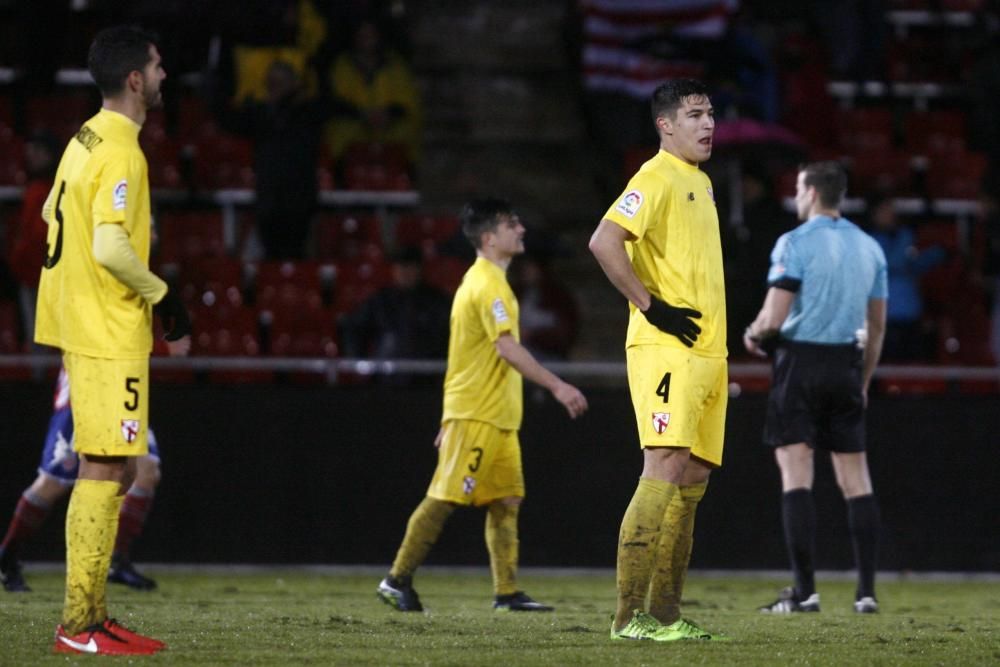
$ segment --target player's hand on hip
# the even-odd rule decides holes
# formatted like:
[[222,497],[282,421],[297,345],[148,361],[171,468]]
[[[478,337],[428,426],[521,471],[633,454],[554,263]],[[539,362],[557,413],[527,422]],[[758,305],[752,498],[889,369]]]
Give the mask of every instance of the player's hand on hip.
[[191,321],[186,308],[176,292],[168,290],[161,300],[153,306],[153,310],[160,318],[165,332],[164,337],[167,342],[177,341],[186,336],[190,335],[192,331]]
[[574,419],[583,414],[588,408],[588,404],[586,399],[580,390],[574,386],[562,381],[553,392],[553,396],[562,404],[567,411],[570,417]]
[[651,296],[650,304],[647,310],[641,311],[648,321],[662,331],[676,337],[687,347],[692,347],[702,330],[693,320],[703,317],[701,312],[690,308],[672,306],[663,301]]
[[445,426],[441,426],[434,440],[434,446],[436,449],[440,449],[442,443],[445,430]]
[[174,357],[178,357],[187,356],[191,347],[191,338],[189,334],[183,337],[174,341],[166,341],[169,356]]

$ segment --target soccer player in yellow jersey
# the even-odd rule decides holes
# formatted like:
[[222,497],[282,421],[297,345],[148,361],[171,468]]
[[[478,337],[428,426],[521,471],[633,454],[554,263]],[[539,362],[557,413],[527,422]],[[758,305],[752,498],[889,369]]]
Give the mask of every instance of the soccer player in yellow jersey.
[[505,276],[511,258],[524,252],[524,226],[506,201],[486,197],[466,204],[461,214],[462,231],[476,249],[477,259],[464,276],[452,304],[448,357],[441,427],[433,445],[438,448],[438,463],[426,496],[409,519],[406,532],[388,576],[379,583],[377,593],[381,600],[401,611],[422,611],[422,605],[412,585],[412,576],[429,552],[455,506],[486,506],[486,541],[490,557],[495,596],[493,607],[498,611],[552,611],[552,607],[537,602],[518,589],[516,579],[518,552],[517,516],[525,492],[518,435],[522,414],[522,376],[546,388],[574,419],[587,410],[587,401],[581,392],[540,365],[519,342],[518,304]]
[[681,618],[679,605],[691,551],[695,509],[704,494],[711,469],[721,465],[727,394],[725,295],[719,225],[710,179],[697,166],[710,157],[714,127],[713,109],[706,88],[695,80],[674,80],[658,86],[651,99],[652,116],[660,141],[660,151],[642,166],[600,222],[589,245],[609,280],[630,301],[630,318],[626,338],[627,373],[644,459],[642,474],[621,526],[617,562],[618,604],[611,631],[611,639],[645,639],[659,641],[720,638]]
[[178,351],[185,354],[189,348],[190,320],[178,296],[148,269],[151,226],[147,165],[137,139],[148,109],[161,105],[160,85],[166,75],[152,37],[136,28],[116,27],[100,31],[89,48],[88,68],[103,96],[102,109],[82,126],[64,151],[43,215],[49,225],[46,256],[40,282],[35,342],[60,348],[70,381],[75,427],[74,449],[79,455],[79,472],[66,515],[67,574],[64,613],[55,635],[55,652],[121,655],[154,653],[165,647],[163,642],[134,633],[112,619],[107,612],[105,588],[122,500],[135,474],[136,458],[147,454],[149,356],[152,345],[151,311],[155,309],[163,321],[167,340],[179,342]]

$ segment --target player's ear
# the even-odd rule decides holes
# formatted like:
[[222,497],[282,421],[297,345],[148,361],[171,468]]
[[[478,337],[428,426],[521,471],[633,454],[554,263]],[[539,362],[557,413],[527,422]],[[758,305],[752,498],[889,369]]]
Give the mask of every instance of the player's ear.
[[144,83],[144,78],[143,73],[137,70],[133,70],[127,75],[125,84],[128,89],[134,92],[138,92],[141,90]]
[[655,124],[659,132],[669,135],[673,133],[673,124],[671,119],[667,114],[657,116]]

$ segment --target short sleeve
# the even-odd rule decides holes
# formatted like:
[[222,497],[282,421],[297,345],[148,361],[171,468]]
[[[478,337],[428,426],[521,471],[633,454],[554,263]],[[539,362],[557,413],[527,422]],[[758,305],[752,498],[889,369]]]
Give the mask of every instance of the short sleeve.
[[142,177],[142,171],[137,161],[123,158],[105,163],[99,173],[95,198],[93,204],[93,218],[92,223],[94,227],[103,223],[125,223],[128,206],[136,204],[129,201],[130,194],[134,198],[139,191],[139,182]]
[[777,241],[771,255],[771,263],[767,278],[767,282],[769,286],[796,292],[801,285],[803,274],[801,259],[796,252],[795,246],[789,234],[783,234]]
[[614,222],[634,235],[637,239],[641,239],[649,228],[658,220],[666,219],[664,208],[668,204],[671,187],[669,181],[659,177],[650,172],[641,171],[633,176],[625,190],[603,217]]
[[512,331],[515,325],[513,319],[515,311],[512,292],[503,293],[498,290],[488,289],[482,293],[481,298],[477,300],[477,309],[480,320],[489,340],[494,343],[501,335]]
[[876,273],[869,296],[870,299],[888,299],[888,264],[883,249],[875,242],[873,250],[876,260]]

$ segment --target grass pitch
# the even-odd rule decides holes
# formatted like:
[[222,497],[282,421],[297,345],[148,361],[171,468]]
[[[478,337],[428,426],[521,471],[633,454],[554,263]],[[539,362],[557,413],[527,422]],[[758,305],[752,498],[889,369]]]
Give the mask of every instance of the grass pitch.
[[415,582],[427,612],[400,614],[375,598],[377,570],[325,569],[221,570],[148,569],[159,580],[160,590],[145,594],[111,585],[109,598],[112,613],[128,626],[166,641],[171,648],[153,657],[99,659],[51,655],[52,638],[62,605],[63,577],[59,571],[40,572],[27,568],[32,594],[0,594],[0,665],[94,664],[101,662],[177,665],[344,665],[525,666],[704,664],[711,665],[1000,665],[1000,582],[995,579],[936,581],[884,577],[879,585],[882,613],[864,616],[852,613],[853,583],[819,579],[823,612],[774,618],[754,612],[756,606],[772,600],[783,581],[759,577],[723,577],[692,573],[686,588],[684,614],[712,631],[722,631],[732,638],[729,643],[689,642],[665,644],[608,641],[609,617],[614,605],[614,573],[582,574],[529,571],[522,574],[521,586],[533,596],[558,608],[553,614],[494,614],[490,582],[486,571],[422,571]]

